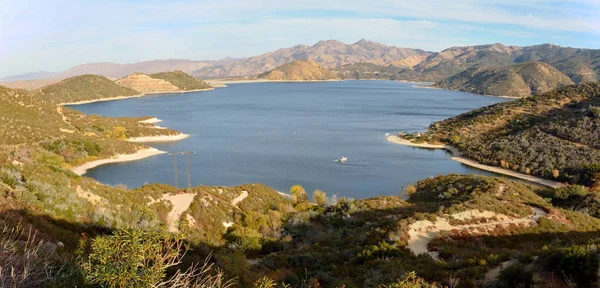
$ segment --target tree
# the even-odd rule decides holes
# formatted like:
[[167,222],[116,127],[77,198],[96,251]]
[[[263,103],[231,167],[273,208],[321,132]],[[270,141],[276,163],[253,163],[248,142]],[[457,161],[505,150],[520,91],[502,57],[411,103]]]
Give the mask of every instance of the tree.
[[316,203],[320,206],[325,206],[327,202],[327,198],[326,193],[318,189],[313,192],[313,197]]
[[507,288],[518,287],[522,287],[524,288],[529,287],[533,287],[534,282],[533,279],[533,272],[529,271],[519,263],[517,263],[507,267],[500,272],[496,283],[496,287]]
[[301,203],[307,201],[307,194],[304,188],[300,185],[294,185],[290,188],[290,192],[292,195],[292,199],[295,204]]

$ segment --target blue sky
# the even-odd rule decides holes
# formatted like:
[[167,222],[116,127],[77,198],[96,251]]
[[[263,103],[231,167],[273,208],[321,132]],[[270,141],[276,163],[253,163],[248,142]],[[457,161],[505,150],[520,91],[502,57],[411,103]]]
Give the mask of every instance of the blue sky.
[[291,0],[151,1],[35,0],[0,0],[0,77],[36,71],[60,71],[79,64],[94,62],[130,63],[156,59],[179,58],[202,60],[251,56],[298,44],[312,45],[320,40],[335,39],[351,44],[362,38],[391,45],[437,51],[453,46],[498,43],[523,46],[545,43],[584,48],[600,48],[600,0],[555,1],[551,0],[451,0],[374,0],[368,1],[346,0]]

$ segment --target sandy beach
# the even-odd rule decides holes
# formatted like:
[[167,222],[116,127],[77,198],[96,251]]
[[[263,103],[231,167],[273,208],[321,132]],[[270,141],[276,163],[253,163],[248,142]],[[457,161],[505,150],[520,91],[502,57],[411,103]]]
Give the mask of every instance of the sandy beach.
[[482,170],[504,175],[516,178],[537,184],[552,188],[557,188],[565,185],[556,181],[541,178],[530,175],[520,173],[515,171],[482,164],[464,157],[463,157],[458,149],[450,145],[436,145],[425,143],[413,143],[396,135],[391,135],[386,137],[387,142],[420,148],[437,149],[444,149],[449,151],[453,154],[452,160],[459,162],[465,165],[473,167]]
[[[130,142],[138,143],[153,142],[168,142],[181,140],[186,138],[189,137],[189,134],[179,133],[181,134],[171,135],[150,136],[140,137],[136,137],[128,138],[127,141]],[[159,127],[159,129],[163,129],[166,127]]]
[[133,161],[157,155],[167,153],[164,151],[162,151],[155,148],[147,148],[138,151],[132,154],[119,154],[110,158],[93,161],[85,163],[82,165],[72,168],[72,172],[80,176],[86,173],[88,170],[98,166],[111,163],[115,163]]

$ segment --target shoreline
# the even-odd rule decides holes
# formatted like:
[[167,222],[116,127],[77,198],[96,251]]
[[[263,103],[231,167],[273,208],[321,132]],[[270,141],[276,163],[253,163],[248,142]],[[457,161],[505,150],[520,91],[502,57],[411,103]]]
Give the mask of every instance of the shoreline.
[[293,83],[314,82],[335,82],[346,81],[343,79],[339,79],[317,80],[277,80],[259,79],[256,79],[252,80],[237,80],[239,81],[234,80],[212,81],[208,81],[209,85],[212,83],[225,84],[236,84],[257,83]]
[[453,160],[474,168],[515,178],[551,188],[558,188],[563,186],[563,184],[559,182],[521,173],[515,171],[487,165],[469,159],[462,156],[460,152],[456,147],[449,145],[438,145],[423,143],[413,143],[396,135],[391,135],[386,137],[386,141],[396,144],[419,148],[436,149],[444,149],[448,151],[452,154],[451,160]]
[[[168,142],[181,140],[186,138],[190,136],[189,134],[179,133],[180,134],[170,135],[146,136],[138,137],[132,137],[125,140],[128,142],[138,143],[153,142]],[[161,127],[157,129],[166,129],[165,127],[155,126],[157,127]]]
[[80,176],[84,175],[87,171],[96,167],[107,164],[116,163],[126,162],[138,160],[157,155],[168,153],[154,148],[145,148],[138,151],[132,154],[118,154],[110,158],[97,160],[85,163],[81,165],[72,168],[71,171],[76,174]]
[[87,104],[101,102],[114,101],[132,98],[138,98],[146,96],[166,94],[179,94],[196,92],[211,91],[215,88],[207,88],[204,89],[173,91],[158,92],[138,94],[134,95],[126,96],[121,96],[101,98],[92,100],[85,100],[73,102],[60,103],[56,105],[63,106],[71,106]]

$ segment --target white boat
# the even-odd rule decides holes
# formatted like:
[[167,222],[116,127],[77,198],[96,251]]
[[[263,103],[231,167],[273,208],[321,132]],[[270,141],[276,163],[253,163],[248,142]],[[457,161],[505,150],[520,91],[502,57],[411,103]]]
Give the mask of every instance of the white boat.
[[336,162],[342,163],[346,163],[348,159],[346,158],[348,157],[341,157],[337,159]]

